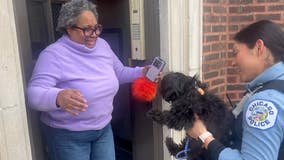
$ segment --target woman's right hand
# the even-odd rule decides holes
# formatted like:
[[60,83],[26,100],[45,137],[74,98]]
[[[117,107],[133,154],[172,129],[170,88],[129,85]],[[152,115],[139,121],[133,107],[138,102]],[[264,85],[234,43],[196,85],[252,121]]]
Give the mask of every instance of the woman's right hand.
[[56,103],[59,107],[63,109],[73,115],[78,115],[80,111],[81,112],[86,111],[87,105],[87,100],[85,99],[80,91],[72,89],[67,89],[60,91],[57,96]]
[[189,136],[195,139],[198,139],[201,134],[207,132],[207,129],[203,122],[199,119],[199,118],[195,113],[195,121],[193,127],[188,130],[187,132]]
[[[202,134],[208,132],[208,131],[205,125],[199,118],[197,114],[193,115],[195,116],[195,121],[193,127],[188,130],[187,133],[189,136],[197,140],[199,139]],[[207,149],[210,142],[214,140],[214,138],[212,134],[210,133],[212,135],[206,136],[208,137],[204,139],[204,142],[203,147]]]

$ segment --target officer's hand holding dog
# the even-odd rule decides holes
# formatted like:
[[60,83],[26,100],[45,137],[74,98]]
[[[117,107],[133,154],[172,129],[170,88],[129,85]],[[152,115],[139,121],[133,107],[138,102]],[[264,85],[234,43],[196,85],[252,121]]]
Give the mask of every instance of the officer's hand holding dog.
[[199,139],[203,141],[204,144],[203,147],[207,148],[209,143],[214,140],[214,138],[210,132],[209,133],[206,127],[203,122],[199,119],[199,118],[195,113],[195,121],[193,127],[188,130],[187,133],[189,136],[195,139]]

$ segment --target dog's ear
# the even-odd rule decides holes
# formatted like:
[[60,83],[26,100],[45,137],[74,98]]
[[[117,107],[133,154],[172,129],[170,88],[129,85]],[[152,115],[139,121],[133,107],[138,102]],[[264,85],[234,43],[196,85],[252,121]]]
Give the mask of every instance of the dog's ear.
[[198,85],[201,84],[200,77],[199,79],[199,74],[197,72],[192,78],[196,81]]
[[193,78],[196,82],[198,86],[199,87],[203,89],[204,91],[207,90],[207,85],[206,84],[201,82],[200,79],[200,77],[198,73],[196,73],[193,77]]

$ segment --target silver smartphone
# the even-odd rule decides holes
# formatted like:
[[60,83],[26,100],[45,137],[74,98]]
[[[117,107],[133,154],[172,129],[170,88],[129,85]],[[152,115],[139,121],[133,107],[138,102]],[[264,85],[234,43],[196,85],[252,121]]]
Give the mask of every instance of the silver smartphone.
[[157,78],[159,74],[163,69],[166,64],[164,60],[163,60],[159,57],[155,57],[149,69],[146,74],[146,79],[147,77],[150,81],[155,82],[155,81]]

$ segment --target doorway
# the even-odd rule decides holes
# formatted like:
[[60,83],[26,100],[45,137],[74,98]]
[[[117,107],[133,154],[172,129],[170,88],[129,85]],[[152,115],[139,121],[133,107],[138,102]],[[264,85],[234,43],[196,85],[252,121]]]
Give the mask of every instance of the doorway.
[[[131,98],[131,88],[130,84],[125,84],[120,86],[119,92],[115,98],[112,125],[114,134],[116,154],[116,160],[135,160],[154,159],[153,124],[151,120],[147,119],[145,115],[152,105],[153,104],[142,104],[135,101]],[[97,7],[99,15],[99,23],[103,25],[104,29],[101,37],[106,40],[124,65],[128,65],[132,63],[134,65],[144,65],[147,61],[130,61],[131,55],[129,8],[129,0],[93,0]],[[41,50],[51,43],[57,40],[61,35],[55,31],[58,16],[61,6],[66,0],[27,0],[28,15],[28,19],[30,27],[30,33],[32,53],[32,58],[31,63],[35,63],[36,60]],[[41,139],[38,122],[39,120],[39,114],[29,110],[31,121],[31,130],[36,137],[32,137],[35,148],[33,147],[35,159],[41,159],[46,160],[46,156],[44,150],[45,146]],[[32,72],[31,70],[26,72]]]

